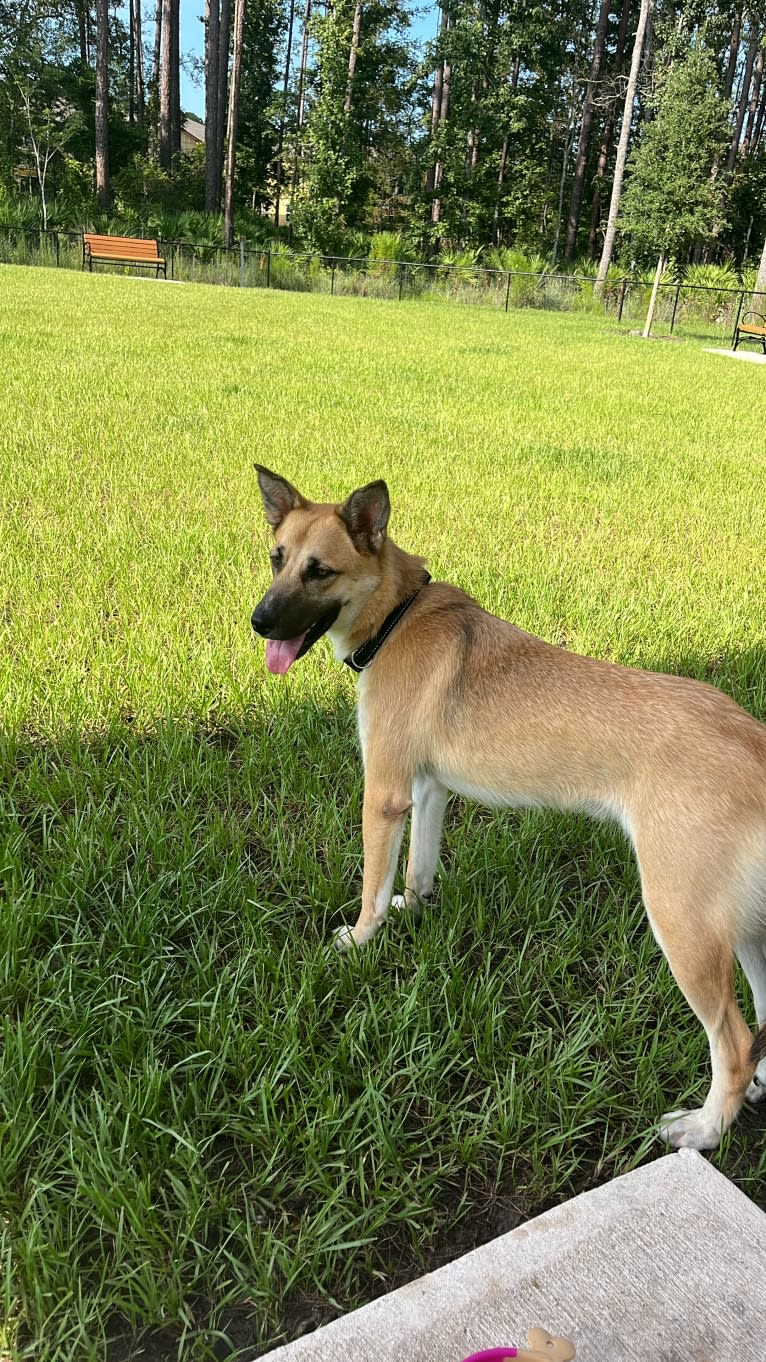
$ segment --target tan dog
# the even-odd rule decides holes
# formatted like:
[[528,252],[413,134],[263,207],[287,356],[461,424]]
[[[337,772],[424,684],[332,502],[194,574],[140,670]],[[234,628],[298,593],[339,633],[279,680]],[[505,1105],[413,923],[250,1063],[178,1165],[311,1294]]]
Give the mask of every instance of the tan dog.
[[[404,900],[415,908],[432,894],[443,818],[450,791],[493,805],[532,805],[584,811],[616,819],[634,844],[649,921],[684,995],[706,1030],[711,1050],[712,1084],[702,1109],[666,1115],[659,1131],[672,1145],[712,1149],[737,1115],[744,1097],[757,1102],[766,1091],[766,729],[717,689],[690,680],[635,670],[571,654],[490,615],[461,591],[446,583],[431,583],[422,561],[388,540],[389,499],[385,482],[370,483],[337,506],[308,503],[288,482],[257,465],[267,519],[274,530],[273,583],[251,616],[254,629],[267,640],[266,662],[272,672],[283,673],[326,632],[337,655],[359,671],[358,718],[365,773],[363,820],[364,869],[361,913],[353,929],[342,928],[336,944],[363,946],[386,920],[406,817],[413,810]],[[755,1041],[737,1006],[732,986],[735,953],[752,988],[759,1031]]]

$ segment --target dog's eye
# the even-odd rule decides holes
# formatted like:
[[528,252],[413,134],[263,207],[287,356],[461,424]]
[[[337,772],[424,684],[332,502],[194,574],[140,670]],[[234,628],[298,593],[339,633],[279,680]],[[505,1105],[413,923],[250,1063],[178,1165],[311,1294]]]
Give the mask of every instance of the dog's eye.
[[269,556],[273,572],[276,574],[281,569],[283,558],[283,550],[279,548],[272,551]]
[[325,580],[338,575],[337,571],[322,563],[314,559],[310,559],[306,565],[303,575],[304,580]]

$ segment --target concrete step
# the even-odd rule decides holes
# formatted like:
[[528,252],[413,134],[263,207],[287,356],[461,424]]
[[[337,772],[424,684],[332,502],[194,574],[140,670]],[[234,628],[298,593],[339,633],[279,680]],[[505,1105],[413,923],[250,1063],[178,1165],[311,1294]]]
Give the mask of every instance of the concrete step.
[[445,1266],[268,1355],[268,1362],[459,1362],[470,1353],[495,1346],[525,1346],[527,1328],[540,1327],[573,1341],[578,1362],[766,1362],[766,1215],[698,1153],[684,1149],[579,1196]]

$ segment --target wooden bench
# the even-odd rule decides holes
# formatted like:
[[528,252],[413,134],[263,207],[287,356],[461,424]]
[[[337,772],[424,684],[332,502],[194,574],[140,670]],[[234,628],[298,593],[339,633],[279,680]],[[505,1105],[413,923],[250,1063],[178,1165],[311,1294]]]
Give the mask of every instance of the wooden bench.
[[732,347],[735,352],[741,340],[750,340],[760,343],[765,356],[766,354],[766,316],[754,311],[747,311],[742,317],[737,319]]
[[129,264],[141,267],[155,268],[157,278],[161,269],[166,279],[166,260],[159,255],[158,240],[83,233],[83,255],[82,268],[84,269],[87,261],[91,273],[94,262],[101,263]]

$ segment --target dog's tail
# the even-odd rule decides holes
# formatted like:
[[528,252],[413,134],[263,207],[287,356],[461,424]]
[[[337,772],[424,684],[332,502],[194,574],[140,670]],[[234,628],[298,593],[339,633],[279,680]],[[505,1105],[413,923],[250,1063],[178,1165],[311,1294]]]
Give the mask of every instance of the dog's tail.
[[763,1058],[766,1057],[766,1023],[760,1029],[754,1038],[748,1057],[750,1062],[756,1064]]

